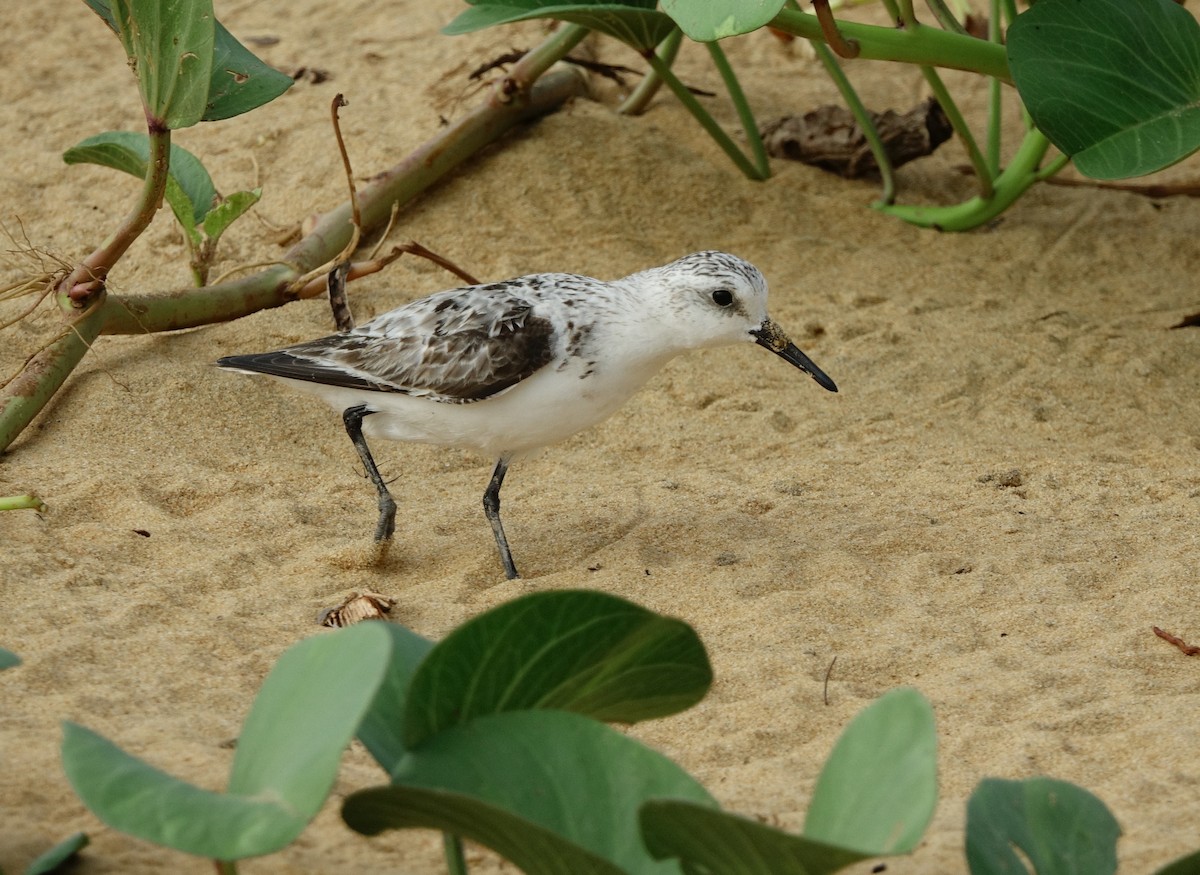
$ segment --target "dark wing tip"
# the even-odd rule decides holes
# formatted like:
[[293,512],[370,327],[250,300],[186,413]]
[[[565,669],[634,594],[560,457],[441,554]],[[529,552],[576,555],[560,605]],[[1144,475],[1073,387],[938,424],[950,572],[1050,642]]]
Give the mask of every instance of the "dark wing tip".
[[343,388],[377,391],[397,391],[395,387],[365,379],[351,372],[309,358],[296,356],[283,350],[268,353],[228,356],[217,360],[216,365],[223,368]]
[[216,366],[227,369],[250,370],[254,370],[253,363],[256,356],[252,355],[238,355],[222,357],[215,362]]

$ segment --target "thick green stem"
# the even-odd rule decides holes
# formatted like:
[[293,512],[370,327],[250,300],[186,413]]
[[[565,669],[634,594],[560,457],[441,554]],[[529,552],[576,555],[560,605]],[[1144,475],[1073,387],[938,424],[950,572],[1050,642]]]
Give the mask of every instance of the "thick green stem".
[[648,52],[646,58],[655,72],[659,75],[680,101],[742,172],[750,179],[759,180],[765,179],[766,175],[760,169],[755,167],[728,135],[703,107],[691,92],[653,52]]
[[47,508],[44,502],[36,496],[31,494],[0,497],[0,511],[27,509],[37,510],[40,513],[45,512]]
[[214,860],[217,875],[237,875],[237,868],[236,861],[224,861]]
[[1035,175],[1037,181],[1044,181],[1052,177],[1062,170],[1069,164],[1071,160],[1069,156],[1060,154],[1038,170]]
[[[965,70],[995,77],[1003,81],[1011,83],[1004,47],[978,39],[920,24],[903,29],[840,21],[837,26],[843,37],[858,41],[861,59],[888,60]],[[770,26],[806,39],[824,42],[824,37],[816,15],[785,8],[770,22]]]
[[758,178],[765,179],[770,176],[769,164],[765,149],[758,127],[744,92],[734,72],[718,42],[714,41],[705,44],[724,83],[737,112],[751,150],[753,162],[760,175]]
[[[994,176],[999,172],[1001,155],[1002,113],[1002,85],[997,79],[989,79],[987,146],[987,163],[990,174]],[[988,25],[988,33],[989,41],[995,44],[1001,44],[1002,37],[1000,4],[999,0],[990,0],[990,9]]]
[[874,157],[881,177],[882,191],[879,205],[888,205],[894,202],[896,192],[895,187],[894,171],[889,157],[869,112],[857,94],[833,52],[824,42],[813,42],[813,47],[818,58],[837,87],[864,135]]
[[[0,452],[7,448],[57,391],[88,350],[104,326],[107,303],[103,298],[80,316],[72,320],[60,337],[32,357],[21,371],[6,387],[0,399]],[[59,293],[60,308],[71,311],[71,303],[64,293]]]
[[443,836],[443,850],[449,875],[468,875],[468,869],[465,857],[461,837],[444,831]]
[[105,242],[82,261],[58,286],[62,291],[73,292],[70,305],[77,308],[94,303],[86,299],[88,294],[101,290],[107,274],[150,223],[161,206],[169,173],[171,134],[169,129],[151,123],[148,131],[149,149],[146,174],[141,195],[134,208]]
[[995,218],[1012,204],[1033,184],[1043,178],[1044,171],[1037,169],[1051,144],[1040,131],[1034,129],[1027,134],[1009,166],[996,178],[993,195],[989,198],[977,197],[952,207],[882,206],[881,211],[915,225],[949,231],[964,231],[973,229]]
[[[663,84],[663,80],[652,68],[634,90],[618,107],[616,111],[621,114],[632,115],[640,115]],[[681,44],[683,36],[683,32],[676,27],[664,41],[656,48],[656,53],[662,62],[669,67],[673,64]]]
[[[84,262],[81,278],[63,284],[58,303],[72,317],[62,336],[31,358],[0,395],[0,452],[5,451],[60,387],[99,334],[136,334],[180,329],[235,319],[262,309],[280,306],[300,296],[291,286],[301,276],[338,255],[352,232],[349,203],[325,215],[311,234],[287,251],[281,263],[253,276],[200,289],[192,288],[154,295],[106,296],[102,285],[82,296],[87,307],[81,314],[70,293],[102,276],[135,238],[138,224],[153,217],[153,210],[138,209],[105,244]],[[572,67],[542,75],[586,35],[586,27],[565,26],[521,60],[494,89],[487,103],[438,135],[360,193],[364,231],[380,227],[389,219],[392,202],[406,202],[445,176],[452,169],[517,124],[548,112],[586,89],[580,73]],[[150,167],[160,167],[157,155],[169,156],[169,133],[165,133],[152,147]],[[145,192],[162,191],[148,185]],[[144,196],[142,206],[154,199]],[[156,168],[147,175],[157,178]]]
[[[295,280],[338,255],[352,234],[351,209],[348,202],[325,214],[311,233],[284,254],[277,265],[261,273],[199,289],[190,288],[164,293],[128,296],[110,302],[104,334],[130,334],[174,330],[239,318],[259,310],[280,306],[300,297],[289,288]],[[364,234],[386,224],[393,203],[405,204],[447,175],[453,169],[520,122],[548,112],[582,91],[583,83],[577,70],[565,68],[544,75],[527,94],[506,90],[502,81],[485,105],[459,120],[358,192]],[[563,56],[571,49],[564,44],[561,49]]]

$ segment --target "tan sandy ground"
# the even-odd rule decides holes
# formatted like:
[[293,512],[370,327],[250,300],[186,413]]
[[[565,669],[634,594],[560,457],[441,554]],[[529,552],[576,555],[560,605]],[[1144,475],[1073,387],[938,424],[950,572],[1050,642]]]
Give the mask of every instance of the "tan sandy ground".
[[[94,838],[79,872],[210,871],[207,865],[114,833],[86,813],[58,765],[61,719],[78,720],[174,774],[219,789],[238,727],[265,673],[290,642],[315,633],[314,614],[351,589],[373,588],[397,596],[396,620],[435,639],[482,610],[529,591],[591,586],[685,618],[706,640],[717,675],[711,695],[691,712],[633,730],[700,778],[726,806],[798,830],[820,764],[850,717],[892,686],[914,684],[934,703],[939,728],[941,801],[924,843],[911,858],[887,861],[888,873],[961,873],[965,799],[982,776],[1056,775],[1097,792],[1121,822],[1123,871],[1140,874],[1200,846],[1200,664],[1150,634],[1154,623],[1200,640],[1195,598],[1200,500],[1200,331],[1166,329],[1196,309],[1200,204],[1042,186],[989,230],[956,236],[916,230],[867,209],[875,190],[781,162],[769,183],[745,182],[670,97],[641,119],[616,118],[603,104],[581,102],[510,139],[408,211],[397,239],[415,238],[490,280],[540,270],[571,270],[609,278],[712,246],[753,259],[773,282],[773,314],[843,389],[836,397],[751,345],[680,358],[609,422],[513,469],[504,493],[508,530],[526,580],[505,582],[478,502],[492,462],[432,447],[379,444],[375,451],[402,502],[397,547],[385,568],[364,566],[376,510],[337,415],[313,399],[211,367],[217,356],[272,347],[329,332],[327,305],[313,301],[174,336],[104,338],[53,404],[0,463],[0,494],[37,490],[51,511],[0,514],[3,643],[26,661],[0,678],[0,866],[13,873],[52,842],[79,828]],[[219,269],[279,256],[274,230],[342,202],[343,185],[326,118],[335,91],[349,95],[344,125],[360,177],[390,166],[463,109],[464,71],[501,51],[538,40],[537,26],[453,40],[436,35],[458,4],[220,3],[218,13],[238,36],[278,35],[263,56],[280,67],[315,66],[331,73],[245,118],[180,132],[176,141],[202,155],[222,191],[264,185],[262,205],[227,236]],[[138,183],[108,170],[63,167],[60,151],[95,131],[138,128],[140,111],[119,45],[81,3],[54,0],[38,15],[7,16],[0,199],[8,228],[20,218],[33,244],[71,260],[85,254],[129,208]],[[339,798],[381,777],[358,748],[350,751],[328,806],[291,849],[244,866],[244,872],[440,872],[433,834],[392,834],[366,841],[340,824]],[[760,33],[730,47],[760,116],[772,116],[833,100],[833,89],[807,54]],[[169,289],[188,283],[182,240],[164,213],[112,278],[118,290]],[[439,268],[408,259],[351,287],[359,319],[453,283]],[[956,145],[900,174],[905,200],[947,203],[971,194]],[[850,67],[871,105],[907,107],[925,93],[917,71],[863,63]],[[49,311],[0,334],[0,363],[9,374],[53,326]],[[688,82],[714,90],[720,83],[698,50],[682,66]],[[635,63],[628,50],[605,43],[605,60]],[[1019,487],[985,480],[1017,468]],[[821,681],[836,655],[826,706]]]

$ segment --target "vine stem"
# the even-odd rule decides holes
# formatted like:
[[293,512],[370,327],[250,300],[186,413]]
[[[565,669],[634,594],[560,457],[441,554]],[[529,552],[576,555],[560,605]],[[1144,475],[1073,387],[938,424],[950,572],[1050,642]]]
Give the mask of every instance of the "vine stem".
[[35,495],[30,494],[15,496],[4,496],[0,497],[0,511],[27,509],[31,509],[41,513],[47,510],[45,503]]
[[685,107],[696,119],[717,144],[730,158],[748,179],[764,180],[767,176],[751,162],[682,82],[675,75],[669,67],[652,51],[648,51],[645,55],[647,61]]
[[927,5],[941,26],[944,30],[964,36],[969,36],[966,30],[946,4],[944,0],[926,0]]
[[[616,111],[620,114],[639,116],[664,83],[661,78],[652,68],[629,96],[619,105]],[[680,28],[676,28],[657,46],[656,53],[662,62],[668,67],[673,64],[684,36]]]
[[[964,70],[991,76],[1011,84],[1011,76],[1007,63],[1004,47],[968,36],[920,24],[905,28],[895,28],[842,21],[837,27],[843,38],[858,41],[861,59],[887,60]],[[809,40],[825,42],[820,23],[815,15],[785,8],[769,23],[771,27]]]
[[964,231],[973,229],[995,218],[1012,204],[1033,184],[1043,179],[1052,166],[1055,172],[1064,165],[1056,160],[1042,170],[1039,166],[1050,146],[1049,140],[1036,128],[1027,133],[1011,163],[996,177],[993,195],[988,198],[978,196],[958,205],[946,207],[895,206],[879,207],[881,211],[915,225],[949,231]]
[[[158,294],[119,296],[105,294],[102,283],[93,292],[87,283],[101,278],[133,240],[127,236],[138,224],[128,219],[106,243],[80,265],[60,287],[59,306],[71,317],[61,336],[31,358],[0,394],[0,453],[7,449],[53,396],[99,334],[139,334],[181,329],[230,320],[316,294],[321,290],[292,288],[295,281],[313,268],[330,260],[342,249],[352,232],[350,204],[346,203],[324,215],[313,231],[288,251],[279,262],[258,274],[202,288],[189,288]],[[571,25],[561,28],[521,60],[493,88],[486,102],[409,155],[403,162],[377,177],[359,193],[364,233],[386,224],[393,202],[406,203],[445,176],[459,164],[521,122],[546,113],[587,89],[581,73],[573,68],[549,69],[587,35],[587,28]],[[153,149],[149,175],[158,175],[156,154],[169,155],[169,132],[163,132],[159,149]],[[71,299],[70,290],[83,287],[79,302]],[[154,211],[134,211],[148,223]],[[166,158],[160,163],[165,175]]]
[[737,112],[746,137],[750,145],[754,165],[761,176],[757,177],[764,180],[770,176],[769,164],[764,145],[748,101],[732,68],[718,42],[714,41],[706,44],[714,65],[720,74]]
[[443,850],[449,875],[469,875],[461,837],[452,833],[443,832]]
[[857,122],[870,148],[880,174],[882,187],[879,205],[889,205],[893,203],[896,195],[894,172],[890,159],[869,112],[857,94],[833,52],[826,44],[813,41],[812,45],[818,58],[835,84]]
[[989,165],[978,145],[973,134],[941,78],[933,67],[922,66],[921,71],[959,138],[962,142],[973,167],[980,186],[980,196],[985,199],[990,198],[993,194],[993,177],[995,172]]
[[[5,386],[0,413],[0,451],[8,447],[24,428],[49,401],[61,386],[101,332],[105,322],[107,301],[102,296],[87,311],[73,319],[60,336],[31,358],[19,374]],[[61,309],[70,311],[72,303],[65,293],[58,293],[57,298]]]
[[104,281],[108,273],[151,222],[162,204],[168,178],[171,140],[171,131],[158,122],[148,119],[149,151],[146,174],[141,195],[132,210],[104,243],[84,259],[57,287],[69,295],[68,309],[85,309],[95,302],[96,296],[104,294]]
[[[1002,87],[1000,82],[994,78],[989,80],[987,143],[987,165],[989,173],[993,176],[999,173],[1001,155]],[[999,0],[990,0],[988,28],[988,37],[990,42],[1000,44],[1002,40]]]

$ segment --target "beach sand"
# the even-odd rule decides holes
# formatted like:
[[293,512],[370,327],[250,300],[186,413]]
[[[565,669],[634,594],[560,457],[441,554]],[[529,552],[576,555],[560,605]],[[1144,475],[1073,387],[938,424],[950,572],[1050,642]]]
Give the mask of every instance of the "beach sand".
[[[335,410],[276,384],[216,370],[213,360],[330,333],[329,306],[317,299],[174,335],[101,338],[59,395],[0,461],[0,495],[36,491],[50,510],[0,514],[1,643],[25,660],[0,676],[0,867],[11,873],[73,830],[93,837],[77,873],[208,872],[211,865],[119,834],[97,821],[74,796],[59,765],[60,721],[78,721],[166,771],[216,790],[224,786],[240,724],[270,666],[294,640],[320,633],[314,616],[352,590],[375,589],[398,599],[392,618],[430,639],[523,592],[594,587],[687,620],[705,640],[716,673],[712,693],[691,711],[629,730],[694,773],[727,808],[798,831],[821,764],[850,718],[891,687],[913,685],[932,701],[938,726],[940,795],[936,816],[915,854],[886,861],[890,875],[964,872],[965,800],[982,777],[1056,776],[1097,793],[1120,821],[1122,871],[1144,873],[1200,846],[1200,662],[1153,635],[1152,625],[1200,642],[1195,592],[1200,564],[1200,329],[1168,330],[1200,307],[1200,204],[1085,188],[1038,186],[990,227],[963,235],[917,229],[869,209],[878,188],[779,160],[769,182],[746,181],[669,94],[636,119],[613,114],[614,85],[599,86],[600,101],[581,100],[493,146],[402,213],[392,241],[415,239],[488,281],[537,271],[570,271],[610,279],[708,247],[736,252],[759,266],[772,284],[771,314],[842,389],[836,396],[751,344],[678,358],[611,420],[511,469],[504,491],[505,523],[524,580],[505,581],[479,502],[494,461],[440,448],[375,442],[374,452],[400,503],[396,544],[384,566],[369,563],[376,504]],[[174,141],[200,155],[223,193],[262,185],[263,201],[225,236],[216,272],[281,256],[280,231],[343,202],[346,188],[328,120],[332,95],[344,91],[343,129],[360,180],[392,165],[478,101],[465,74],[494,55],[540,40],[537,23],[454,39],[436,32],[461,9],[457,3],[296,3],[218,3],[217,14],[238,37],[279,37],[257,53],[280,68],[315,67],[329,74],[242,118],[179,131]],[[140,183],[110,169],[63,166],[61,151],[103,129],[139,130],[142,110],[119,43],[81,3],[52,0],[39,15],[11,16],[4,46],[2,222],[16,237],[69,262],[88,253],[130,209]],[[322,813],[291,848],[243,866],[244,873],[443,872],[438,835],[405,831],[365,840],[340,822],[340,798],[384,777],[355,744]],[[837,96],[808,50],[759,32],[728,47],[759,117],[802,112]],[[166,210],[111,275],[115,293],[186,287],[187,249]],[[456,282],[439,267],[409,257],[349,287],[359,321]],[[902,201],[952,204],[974,192],[959,144],[899,171]],[[857,61],[847,68],[871,107],[906,109],[926,95],[918,70]],[[7,376],[57,328],[47,306],[0,334],[0,364]],[[721,81],[695,45],[679,63],[686,82],[716,92]],[[947,75],[977,117],[983,82]],[[632,51],[605,40],[595,49],[606,62],[637,65]],[[8,255],[0,280],[10,284],[32,269],[24,256]],[[511,870],[488,853],[471,851],[472,872]],[[732,129],[734,113],[720,97],[707,104]],[[14,317],[27,301],[0,304],[0,320]]]

